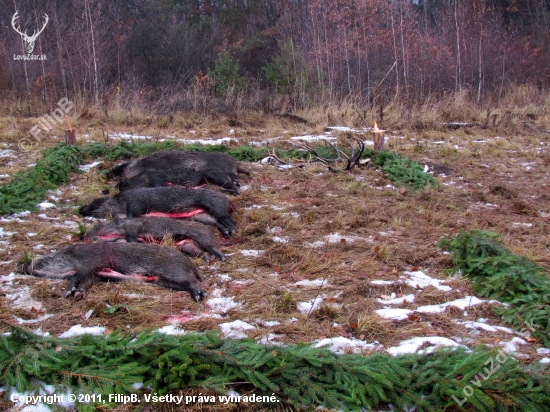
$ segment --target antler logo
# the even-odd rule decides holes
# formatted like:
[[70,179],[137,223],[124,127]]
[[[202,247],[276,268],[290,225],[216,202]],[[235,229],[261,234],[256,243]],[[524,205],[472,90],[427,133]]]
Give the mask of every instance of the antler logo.
[[12,18],[12,26],[16,32],[20,34],[22,38],[25,43],[25,48],[28,54],[32,54],[35,46],[35,42],[39,35],[45,28],[49,20],[48,14],[44,14],[44,23],[41,29],[38,31],[35,30],[31,36],[28,35],[26,30],[22,33],[19,23],[16,23],[18,17],[18,11],[16,11]]

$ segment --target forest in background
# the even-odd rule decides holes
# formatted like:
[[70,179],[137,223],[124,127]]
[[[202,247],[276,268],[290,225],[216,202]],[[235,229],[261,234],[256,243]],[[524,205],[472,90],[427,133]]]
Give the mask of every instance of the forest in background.
[[[0,88],[4,109],[13,113],[13,101],[25,102],[23,114],[33,115],[39,107],[52,107],[63,97],[104,107],[145,107],[153,113],[166,114],[190,110],[223,111],[238,109],[270,111],[288,111],[330,103],[348,102],[365,110],[380,110],[393,101],[406,108],[422,105],[455,94],[487,111],[501,104],[511,90],[527,90],[546,97],[550,80],[550,2],[543,0],[356,0],[332,1],[310,0],[110,0],[34,0],[30,1],[0,0]],[[45,60],[15,60],[16,55],[25,54],[25,44],[13,24],[29,35],[45,27],[36,40],[33,55],[47,55]]]

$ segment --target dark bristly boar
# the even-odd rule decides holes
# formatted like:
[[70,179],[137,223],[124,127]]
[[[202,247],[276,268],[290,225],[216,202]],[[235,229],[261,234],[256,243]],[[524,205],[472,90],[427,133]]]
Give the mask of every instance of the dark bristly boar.
[[197,302],[207,295],[202,285],[204,278],[201,272],[188,257],[173,249],[157,245],[134,243],[94,243],[92,244],[75,244],[26,263],[20,262],[17,268],[19,272],[41,277],[45,277],[70,280],[64,297],[85,298],[89,287],[97,280],[125,280],[142,281],[177,290],[188,291],[193,299]]
[[135,217],[155,217],[190,218],[208,224],[214,224],[225,237],[231,236],[235,229],[235,225],[229,213],[233,211],[233,206],[227,197],[221,193],[207,189],[192,189],[176,187],[153,188],[137,189],[125,191],[111,198],[107,197],[95,199],[89,204],[78,210],[81,215],[101,218],[114,217],[119,219]]
[[150,171],[145,171],[135,176],[122,180],[114,187],[120,191],[120,192],[139,188],[148,188],[170,186],[195,187],[207,183],[201,173],[190,170],[152,170]]
[[199,257],[208,262],[215,257],[223,261],[225,257],[219,248],[219,243],[211,227],[196,222],[156,217],[134,218],[100,223],[94,226],[84,234],[80,236],[80,240],[89,241],[108,241],[113,242],[123,240],[129,242],[143,241],[148,242],[154,242],[169,237],[174,239],[180,251],[194,257]]
[[193,180],[203,181],[220,186],[232,194],[239,194],[238,186],[240,186],[237,174],[242,173],[249,175],[249,172],[241,168],[232,156],[223,153],[174,150],[163,150],[144,157],[142,157],[120,165],[114,166],[107,175],[108,178],[121,177],[128,179],[141,174],[153,171],[170,171],[170,177],[167,182],[177,178],[179,173],[183,176],[194,171]]

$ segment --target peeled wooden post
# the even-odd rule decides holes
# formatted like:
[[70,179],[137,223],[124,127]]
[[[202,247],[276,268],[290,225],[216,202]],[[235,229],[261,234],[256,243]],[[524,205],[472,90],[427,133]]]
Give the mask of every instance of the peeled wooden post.
[[65,129],[66,144],[75,145],[76,145],[76,130],[71,127],[69,120],[67,115],[65,115],[69,128],[70,129]]
[[385,148],[385,130],[383,130],[379,129],[376,122],[375,121],[374,130],[373,128],[374,146],[374,150],[377,151],[383,151]]

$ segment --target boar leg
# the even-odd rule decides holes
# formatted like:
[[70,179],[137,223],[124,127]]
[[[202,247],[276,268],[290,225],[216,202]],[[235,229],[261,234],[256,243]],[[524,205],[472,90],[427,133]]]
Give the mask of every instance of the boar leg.
[[137,203],[129,200],[127,204],[127,210],[126,217],[128,218],[137,217],[144,212],[142,207]]
[[160,276],[152,282],[157,285],[175,290],[188,291],[192,299],[198,302],[207,295],[207,292],[201,287],[200,282],[196,279],[189,281],[178,282],[170,281],[164,277]]
[[235,229],[235,224],[233,220],[229,215],[226,215],[219,218],[219,222],[226,227],[229,234],[230,235],[232,235],[234,233]]
[[138,240],[139,235],[142,229],[142,225],[136,226],[138,225],[131,226],[133,225],[128,225],[124,228],[125,230],[125,236],[126,241],[130,243],[137,242]]
[[210,259],[210,256],[196,244],[193,240],[189,239],[184,239],[184,240],[177,242],[178,249],[182,252],[192,257],[197,257],[202,258],[205,262],[209,263]]
[[197,239],[196,242],[201,249],[206,251],[209,255],[212,255],[218,258],[219,260],[224,261],[225,257],[223,253],[214,245],[212,245],[206,242],[202,241],[206,239]]
[[210,214],[204,213],[192,217],[192,220],[198,222],[208,225],[211,225],[216,227],[220,232],[223,236],[227,238],[231,236],[231,234],[227,228],[227,227],[217,222]]
[[92,274],[83,277],[75,275],[70,278],[69,283],[66,289],[64,296],[66,299],[72,295],[75,300],[86,299],[88,289],[94,284],[96,280],[96,276]]

